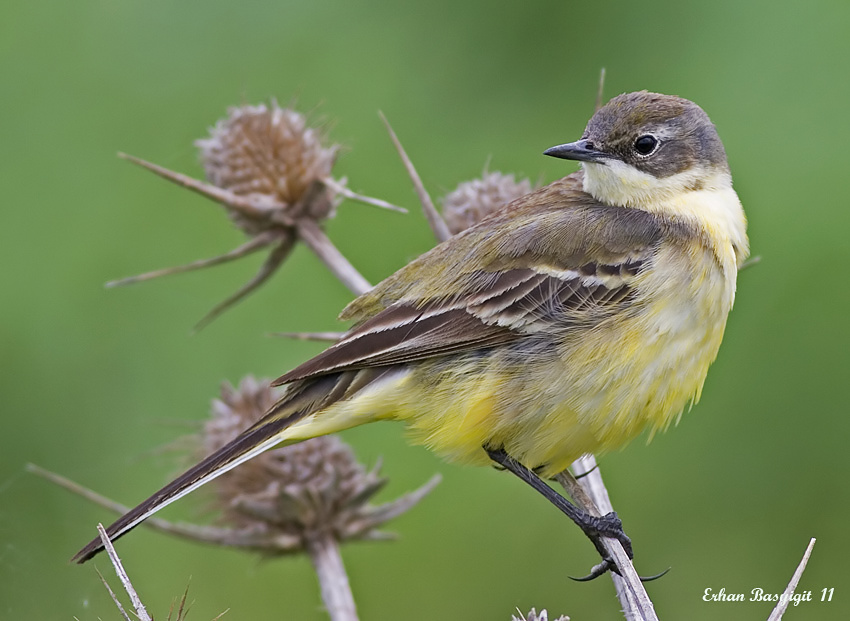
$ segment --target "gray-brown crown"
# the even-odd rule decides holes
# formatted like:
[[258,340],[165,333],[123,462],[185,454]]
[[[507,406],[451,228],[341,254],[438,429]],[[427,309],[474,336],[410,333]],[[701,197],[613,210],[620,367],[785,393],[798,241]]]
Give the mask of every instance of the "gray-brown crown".
[[[697,104],[679,97],[641,91],[619,95],[612,99],[591,118],[582,137],[591,149],[611,156],[659,178],[679,173],[696,165],[727,169],[725,150],[714,125],[704,111]],[[643,153],[635,146],[638,139],[644,137],[644,147],[651,143],[647,136],[653,137],[658,143],[650,153]]]

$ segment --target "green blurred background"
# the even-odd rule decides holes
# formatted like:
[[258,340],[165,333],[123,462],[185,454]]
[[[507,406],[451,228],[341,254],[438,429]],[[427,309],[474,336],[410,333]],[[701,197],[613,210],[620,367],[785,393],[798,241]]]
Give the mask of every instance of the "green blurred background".
[[[670,574],[648,587],[662,619],[766,619],[773,604],[703,602],[703,590],[781,592],[812,535],[819,539],[801,589],[835,588],[833,602],[801,604],[786,619],[845,619],[850,616],[847,524],[850,422],[845,395],[850,367],[847,168],[850,4],[841,1],[577,2],[558,0],[506,3],[442,0],[411,4],[386,1],[168,2],[6,0],[0,8],[0,188],[3,198],[0,345],[3,431],[0,437],[0,619],[118,619],[92,565],[70,566],[66,560],[112,515],[24,471],[27,461],[53,469],[126,503],[134,503],[162,484],[175,468],[176,456],[160,450],[205,416],[222,380],[278,375],[319,350],[320,345],[269,338],[272,331],[337,329],[335,314],[351,297],[306,249],[299,249],[270,284],[196,336],[188,336],[194,321],[255,273],[260,256],[211,270],[107,292],[104,281],[221,253],[243,240],[216,206],[114,157],[119,149],[198,177],[201,173],[193,143],[232,105],[278,98],[329,122],[331,138],[347,146],[335,169],[353,188],[413,208],[407,217],[347,202],[327,232],[369,280],[378,281],[433,244],[406,177],[376,114],[385,111],[435,196],[489,167],[549,182],[575,167],[540,155],[546,147],[577,138],[592,110],[600,66],[608,69],[607,95],[644,88],[689,97],[703,106],[719,128],[748,217],[753,251],[764,260],[741,274],[738,301],[700,404],[671,432],[601,460],[612,497],[635,543],[638,571],[648,575],[672,566]],[[575,619],[621,619],[609,579],[579,585],[568,580],[596,562],[592,548],[567,521],[508,474],[445,465],[421,448],[406,445],[401,427],[386,424],[345,434],[367,465],[382,457],[391,482],[383,498],[395,497],[440,471],[445,480],[421,506],[391,526],[402,536],[396,543],[350,545],[344,552],[362,619],[509,619],[515,608],[543,607]],[[262,562],[255,556],[181,542],[141,529],[120,542],[119,551],[148,608],[160,618],[191,578],[192,620],[209,619],[229,608],[227,619],[323,619],[315,579],[305,558]],[[205,503],[197,498],[178,503],[166,516],[193,517]],[[95,564],[112,580],[109,564],[99,557]]]

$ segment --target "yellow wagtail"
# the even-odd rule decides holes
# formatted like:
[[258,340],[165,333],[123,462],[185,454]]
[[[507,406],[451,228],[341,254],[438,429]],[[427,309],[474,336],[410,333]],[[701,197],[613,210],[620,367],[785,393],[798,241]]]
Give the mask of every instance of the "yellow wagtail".
[[[239,464],[280,443],[293,443],[377,420],[404,420],[414,439],[450,461],[485,465],[495,460],[518,474],[533,469],[546,478],[563,470],[584,453],[603,453],[630,441],[645,428],[664,429],[699,395],[710,364],[716,357],[735,294],[737,270],[748,254],[745,216],[732,184],[724,148],[710,119],[696,104],[678,97],[640,92],[616,96],[591,118],[581,140],[551,148],[545,154],[581,162],[584,169],[522,197],[426,253],[351,303],[340,316],[356,323],[339,342],[277,380],[287,391],[262,420],[117,520],[107,531],[113,539],[125,534],[155,512]],[[614,513],[595,521],[582,514],[571,516],[598,545],[599,532],[628,542]],[[73,558],[81,563],[103,549],[100,540],[93,540]]]

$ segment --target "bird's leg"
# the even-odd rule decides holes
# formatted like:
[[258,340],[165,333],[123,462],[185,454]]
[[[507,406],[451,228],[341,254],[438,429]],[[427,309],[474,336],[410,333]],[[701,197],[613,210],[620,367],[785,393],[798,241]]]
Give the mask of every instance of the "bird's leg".
[[617,539],[621,543],[629,558],[633,557],[631,541],[623,530],[622,523],[614,511],[602,516],[594,516],[576,507],[548,485],[531,470],[511,457],[503,448],[494,449],[484,446],[485,450],[491,459],[505,469],[513,473],[541,494],[574,522],[592,542],[603,559],[603,563],[595,568],[592,577],[596,577],[609,569],[616,573],[620,573],[602,544],[602,537],[609,537]]

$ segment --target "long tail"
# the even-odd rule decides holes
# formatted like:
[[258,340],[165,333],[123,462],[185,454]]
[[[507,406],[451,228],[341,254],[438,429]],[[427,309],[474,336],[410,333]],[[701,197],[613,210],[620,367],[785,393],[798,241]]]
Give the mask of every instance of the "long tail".
[[[306,418],[322,410],[340,398],[351,396],[352,383],[357,372],[334,374],[308,380],[289,393],[276,403],[262,419],[226,445],[187,471],[111,524],[107,530],[110,539],[114,540],[124,535],[159,510],[246,461],[284,441],[296,442],[315,436],[334,432],[368,420],[364,418],[356,422],[346,419],[334,421],[332,417],[321,418],[321,424],[307,425],[296,425]],[[98,538],[92,540],[72,558],[72,562],[83,563],[92,558],[103,549],[102,541]]]

